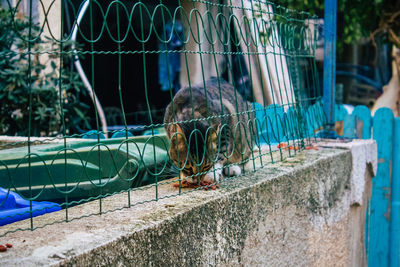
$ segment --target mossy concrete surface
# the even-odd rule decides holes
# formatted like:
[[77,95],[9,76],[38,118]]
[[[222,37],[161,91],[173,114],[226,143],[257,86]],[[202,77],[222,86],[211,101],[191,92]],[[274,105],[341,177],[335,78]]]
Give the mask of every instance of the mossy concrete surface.
[[[105,198],[102,203],[104,210],[108,206],[122,207],[127,205],[127,196],[134,203],[141,201],[145,202],[125,209],[51,225],[32,231],[17,231],[0,238],[0,244],[11,243],[14,247],[0,254],[0,265],[5,265],[113,266],[117,265],[136,266],[291,266],[360,266],[365,264],[364,231],[365,208],[370,190],[370,181],[373,174],[367,167],[368,162],[364,163],[366,170],[363,183],[352,183],[352,150],[320,147],[318,151],[306,150],[279,163],[267,164],[262,169],[231,179],[225,179],[217,190],[197,191],[153,201],[155,188],[131,192],[130,197],[125,193]],[[98,211],[99,200],[69,208],[69,219]],[[178,190],[170,184],[163,184],[158,187],[160,199]],[[51,219],[65,217],[65,211],[39,217],[44,222]],[[362,192],[363,198],[359,203],[353,203],[351,197],[354,190]],[[376,147],[373,142],[356,142],[352,145]]]

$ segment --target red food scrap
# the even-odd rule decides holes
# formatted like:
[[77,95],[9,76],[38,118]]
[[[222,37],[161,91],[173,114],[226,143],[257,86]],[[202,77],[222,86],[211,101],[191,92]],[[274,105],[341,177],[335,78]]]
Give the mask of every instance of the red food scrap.
[[8,243],[7,243],[4,245],[8,248],[12,248],[14,246],[12,244]]
[[285,143],[280,143],[276,146],[279,148],[285,148],[289,146]]
[[[190,183],[187,181],[186,180],[182,180],[180,185],[182,189],[183,188],[197,188],[197,186],[198,188],[197,183]],[[172,185],[175,187],[179,187],[179,182],[177,182]]]
[[[207,191],[210,187],[213,191],[214,190],[217,188],[217,185],[210,182],[202,181],[200,184],[201,187],[205,187],[203,189]],[[182,181],[181,182],[181,188],[198,188],[198,184],[196,183],[189,183],[188,181],[184,180]],[[177,182],[172,185],[177,188],[179,187],[179,182]]]
[[203,189],[208,190],[210,187],[210,189],[215,190],[216,190],[217,186],[217,184],[209,182],[204,182],[204,180],[201,184],[201,186],[205,186],[205,188]]
[[7,251],[7,247],[3,245],[0,245],[0,252],[4,252]]

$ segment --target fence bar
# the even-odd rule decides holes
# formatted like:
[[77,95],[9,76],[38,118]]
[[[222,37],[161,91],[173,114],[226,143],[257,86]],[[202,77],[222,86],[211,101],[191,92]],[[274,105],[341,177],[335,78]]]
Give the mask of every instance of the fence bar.
[[334,125],[334,109],[335,105],[336,61],[336,42],[337,2],[336,0],[325,0],[324,21],[324,62],[323,91],[324,111],[327,117],[327,125]]
[[392,175],[391,198],[391,211],[390,234],[390,240],[389,263],[391,267],[398,267],[400,261],[399,257],[400,253],[400,203],[400,144],[400,118],[394,118],[393,143],[393,147],[392,151],[393,155],[392,168]]

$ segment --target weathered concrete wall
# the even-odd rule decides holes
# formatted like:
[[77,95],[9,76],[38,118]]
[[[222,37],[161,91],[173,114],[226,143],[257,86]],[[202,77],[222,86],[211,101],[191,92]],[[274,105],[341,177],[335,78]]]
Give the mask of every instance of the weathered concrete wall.
[[[364,147],[366,153],[371,154],[370,160],[354,159],[350,149],[321,148],[317,151],[305,151],[280,163],[270,164],[256,172],[222,182],[221,187],[214,191],[199,191],[147,203],[101,215],[48,226],[31,232],[18,232],[9,234],[0,239],[0,243],[10,242],[15,246],[1,256],[0,265],[32,265],[36,264],[94,266],[100,265],[169,266],[207,266],[211,265],[230,266],[365,266],[364,231],[365,208],[370,192],[370,185],[373,169],[366,166],[376,166],[376,146],[372,141],[364,142],[353,142],[352,147]],[[364,181],[354,182],[353,161],[357,161],[357,165],[363,165]],[[70,209],[71,217],[74,211],[82,215],[93,208],[93,202]],[[122,193],[104,200],[103,205],[127,202]],[[167,184],[160,187],[160,197],[176,189]],[[146,191],[135,191],[136,197],[141,198],[146,196]],[[357,192],[361,192],[361,198],[355,202],[352,197]],[[149,188],[147,194],[154,193],[154,188]]]

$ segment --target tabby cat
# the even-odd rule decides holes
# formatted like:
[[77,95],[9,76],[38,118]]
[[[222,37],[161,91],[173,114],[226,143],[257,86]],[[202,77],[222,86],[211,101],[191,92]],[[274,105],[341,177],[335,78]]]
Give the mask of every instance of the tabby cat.
[[206,82],[204,90],[204,84],[187,87],[180,89],[166,109],[164,120],[167,135],[171,142],[169,153],[170,158],[178,168],[182,168],[181,178],[186,178],[189,183],[194,183],[198,181],[219,182],[223,175],[230,176],[239,175],[244,165],[251,153],[255,137],[254,124],[254,113],[245,111],[253,109],[251,104],[243,100],[242,96],[235,91],[233,86],[221,78],[212,78]]

